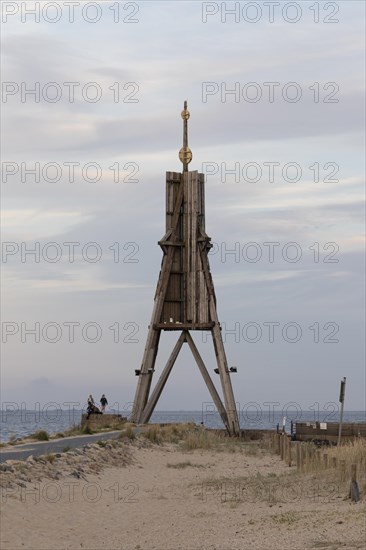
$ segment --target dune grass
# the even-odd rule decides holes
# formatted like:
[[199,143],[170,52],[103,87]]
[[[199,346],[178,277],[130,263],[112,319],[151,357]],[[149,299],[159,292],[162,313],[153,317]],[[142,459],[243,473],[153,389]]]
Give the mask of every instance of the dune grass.
[[189,452],[198,449],[213,449],[218,452],[222,451],[229,452],[243,452],[249,455],[256,455],[259,451],[259,446],[257,442],[249,442],[241,438],[236,438],[230,437],[222,430],[212,430],[204,428],[193,423],[181,423],[162,426],[151,424],[140,434],[154,444],[160,444],[167,443],[178,444],[183,451]]
[[201,430],[197,432],[188,433],[182,442],[182,446],[183,450],[190,451],[197,449],[212,449],[217,447],[221,443],[223,438],[221,438],[215,433],[210,432],[207,430]]
[[344,482],[349,483],[351,479],[352,464],[356,466],[357,476],[357,480],[365,492],[366,488],[366,439],[360,438],[345,443],[339,446],[326,448],[313,452],[309,453],[307,462],[305,464],[305,471],[310,473],[327,472],[328,479],[340,483]]
[[45,455],[44,454],[44,459],[48,462],[52,464],[54,462],[55,458],[56,458],[54,454],[50,453],[49,453]]
[[37,440],[38,441],[49,441],[50,438],[48,432],[44,430],[38,430],[38,431],[30,435],[29,437]]

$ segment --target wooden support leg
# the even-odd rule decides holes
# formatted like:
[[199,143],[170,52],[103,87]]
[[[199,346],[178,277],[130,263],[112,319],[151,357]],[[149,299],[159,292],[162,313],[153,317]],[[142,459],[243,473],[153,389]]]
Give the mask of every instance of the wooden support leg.
[[223,391],[225,406],[228,418],[229,428],[228,430],[231,435],[240,435],[240,427],[239,422],[229,371],[221,333],[217,317],[216,306],[213,300],[210,298],[210,309],[211,317],[215,324],[212,330],[213,339],[215,351],[222,389]]
[[154,389],[149,400],[144,409],[141,416],[140,423],[147,423],[149,420],[159,398],[161,394],[177,357],[182,346],[186,338],[184,331],[183,331],[180,336],[172,352]]
[[218,411],[227,430],[229,431],[228,417],[225,408],[208,372],[201,356],[189,332],[187,330],[186,335],[186,340],[190,348],[195,359],[209,391]]
[[230,435],[240,436],[240,427],[228,366],[220,328],[216,307],[216,301],[213,283],[209,268],[208,257],[203,245],[201,245],[200,250],[201,261],[209,296],[209,310],[211,319],[214,323],[212,330],[213,340],[222,389],[223,391],[225,406],[228,418],[228,431]]
[[140,373],[135,395],[132,413],[130,419],[131,422],[140,423],[142,413],[147,402],[150,390],[153,372],[155,364],[160,336],[160,330],[153,330],[153,324],[150,325]]

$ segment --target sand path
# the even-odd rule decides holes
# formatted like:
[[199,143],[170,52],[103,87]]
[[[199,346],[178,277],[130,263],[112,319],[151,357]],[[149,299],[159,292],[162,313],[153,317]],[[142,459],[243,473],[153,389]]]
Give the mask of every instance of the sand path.
[[288,468],[276,456],[260,451],[252,456],[241,452],[201,450],[183,452],[172,445],[132,448],[136,461],[127,467],[109,467],[96,475],[88,475],[86,480],[69,477],[59,480],[47,480],[3,493],[1,519],[2,529],[1,550],[8,550],[98,550],[104,548],[108,550],[249,550],[358,549],[365,548],[366,530],[364,503],[351,504],[345,497],[345,492],[333,484],[320,487],[308,477],[298,475],[294,468]]

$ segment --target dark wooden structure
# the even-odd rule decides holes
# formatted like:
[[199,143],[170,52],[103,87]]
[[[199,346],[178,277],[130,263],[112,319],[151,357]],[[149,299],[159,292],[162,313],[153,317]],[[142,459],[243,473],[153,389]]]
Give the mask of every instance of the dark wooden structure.
[[[337,443],[339,430],[339,423],[333,422],[296,422],[294,425],[295,436],[293,437],[298,441],[325,441]],[[351,441],[360,437],[366,437],[366,423],[343,423],[341,439],[343,441]]]
[[[159,243],[163,251],[162,264],[154,300],[154,306],[141,367],[136,373],[139,377],[134,402],[131,420],[138,423],[148,422],[169,376],[183,343],[187,342],[228,432],[232,435],[239,435],[240,431],[238,417],[217,313],[215,292],[208,259],[208,253],[211,247],[210,239],[205,231],[205,203],[204,174],[188,170],[188,165],[193,157],[188,145],[188,119],[190,115],[185,102],[181,116],[184,122],[183,135],[183,146],[178,154],[183,165],[183,172],[166,172],[166,233]],[[224,399],[223,404],[200,354],[190,334],[191,330],[211,330]],[[149,398],[161,331],[177,331],[181,333],[162,373]]]

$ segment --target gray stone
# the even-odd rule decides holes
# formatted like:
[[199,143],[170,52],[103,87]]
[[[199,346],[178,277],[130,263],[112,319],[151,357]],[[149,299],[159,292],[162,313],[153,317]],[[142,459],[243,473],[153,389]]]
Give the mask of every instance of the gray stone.
[[7,472],[14,472],[14,468],[11,466],[7,464],[0,464],[0,471]]

